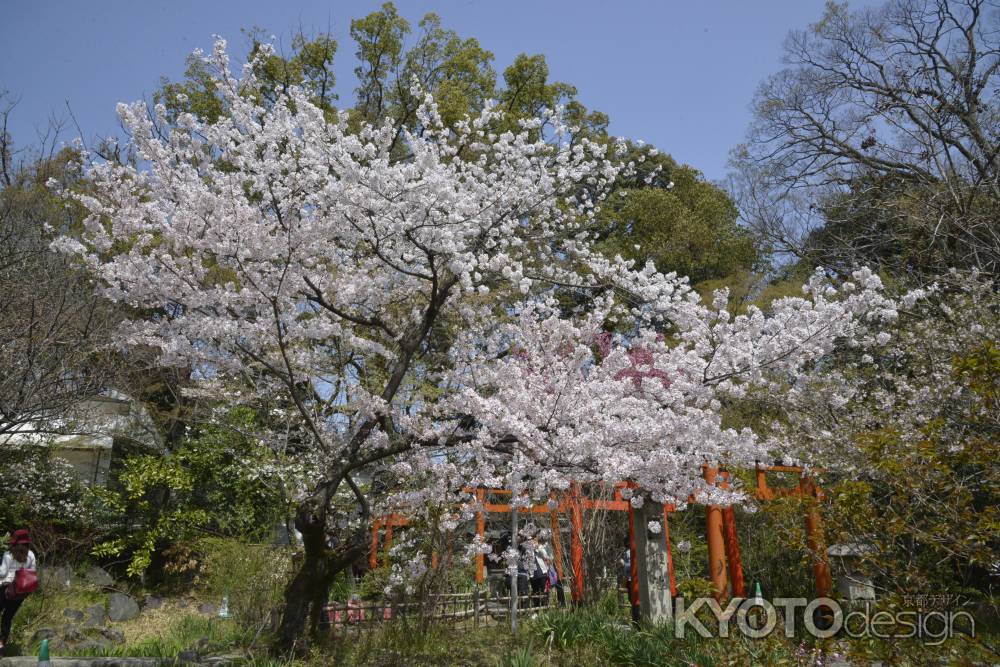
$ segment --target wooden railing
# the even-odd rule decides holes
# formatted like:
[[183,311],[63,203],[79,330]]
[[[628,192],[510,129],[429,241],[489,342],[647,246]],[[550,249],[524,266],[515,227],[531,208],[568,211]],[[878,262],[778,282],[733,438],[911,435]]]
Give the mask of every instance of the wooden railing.
[[[374,629],[382,626],[387,622],[402,620],[429,620],[441,623],[470,623],[477,628],[481,623],[500,622],[509,619],[511,597],[497,594],[490,595],[486,590],[477,588],[467,593],[454,593],[434,595],[423,601],[418,600],[402,602],[378,601],[353,601],[346,603],[332,603],[325,607],[326,620],[332,632],[350,633]],[[554,604],[554,597],[548,593],[534,595],[528,593],[518,596],[518,613],[534,613]]]

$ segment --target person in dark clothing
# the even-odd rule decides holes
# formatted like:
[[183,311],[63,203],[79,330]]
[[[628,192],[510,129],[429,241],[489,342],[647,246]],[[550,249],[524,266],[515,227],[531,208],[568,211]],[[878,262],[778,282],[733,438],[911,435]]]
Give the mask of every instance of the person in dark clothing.
[[623,555],[619,562],[622,568],[622,578],[627,594],[631,589],[631,545],[629,536],[627,534],[623,540]]
[[525,562],[524,544],[520,543],[517,549],[518,554],[517,559],[517,594],[519,606],[523,604],[526,597],[530,601],[530,575]]
[[26,529],[20,529],[13,532],[10,539],[10,547],[0,562],[0,653],[9,639],[13,619],[25,598],[14,594],[14,582],[18,569],[36,570],[36,561],[34,553],[30,550],[30,532]]
[[[524,552],[523,543],[518,546],[518,553],[516,569],[517,575],[516,585],[517,587],[517,598],[522,599],[529,594],[529,574],[525,566],[524,559]],[[511,538],[509,533],[505,532],[501,536],[497,542],[493,553],[502,554],[506,554],[511,546]],[[512,578],[505,570],[499,592],[506,595],[510,595],[512,587]]]

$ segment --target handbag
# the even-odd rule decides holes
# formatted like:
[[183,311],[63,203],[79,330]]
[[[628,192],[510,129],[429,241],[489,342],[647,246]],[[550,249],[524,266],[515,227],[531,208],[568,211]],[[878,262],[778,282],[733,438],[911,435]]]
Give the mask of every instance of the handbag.
[[20,568],[15,572],[14,581],[7,585],[6,590],[7,598],[13,600],[19,600],[36,591],[38,586],[38,577],[36,571],[25,568]]

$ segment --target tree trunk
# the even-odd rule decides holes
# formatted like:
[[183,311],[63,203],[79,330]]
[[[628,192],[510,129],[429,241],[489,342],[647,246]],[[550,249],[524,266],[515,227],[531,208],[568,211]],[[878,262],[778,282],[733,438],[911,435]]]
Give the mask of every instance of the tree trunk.
[[318,591],[327,591],[329,583],[327,578],[326,519],[325,512],[315,514],[307,507],[301,507],[296,516],[295,527],[302,534],[304,556],[301,567],[285,588],[284,597],[284,610],[273,648],[276,653],[284,655],[302,652],[305,647],[306,632],[314,634],[324,600],[317,607]]
[[337,575],[364,554],[367,544],[368,531],[366,526],[361,527],[332,550],[327,547],[327,511],[314,512],[308,504],[299,508],[295,521],[295,527],[302,535],[304,554],[302,563],[298,571],[286,587],[284,594],[284,611],[272,648],[276,655],[303,654],[308,646],[308,639],[316,639],[320,620],[330,587]]

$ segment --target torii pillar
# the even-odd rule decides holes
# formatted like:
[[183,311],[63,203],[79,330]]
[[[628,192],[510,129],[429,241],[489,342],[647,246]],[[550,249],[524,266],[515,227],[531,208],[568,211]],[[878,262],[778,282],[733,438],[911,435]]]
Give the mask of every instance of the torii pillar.
[[[706,511],[706,536],[708,548],[708,556],[709,576],[715,588],[715,597],[721,601],[727,598],[729,594],[724,526],[723,509],[717,505],[708,505]],[[713,486],[717,483],[718,468],[706,465],[703,469],[704,479],[709,486]]]

